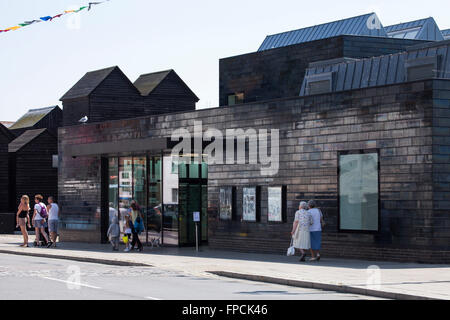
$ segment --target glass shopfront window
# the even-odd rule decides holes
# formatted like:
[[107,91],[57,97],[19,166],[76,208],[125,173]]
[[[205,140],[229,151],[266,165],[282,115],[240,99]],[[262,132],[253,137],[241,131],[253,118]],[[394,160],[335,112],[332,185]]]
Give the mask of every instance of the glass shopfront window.
[[148,193],[147,227],[148,229],[148,241],[152,243],[156,244],[157,242],[162,243],[162,209],[161,186],[161,157],[151,157],[149,160]]
[[127,213],[130,207],[133,195],[133,182],[132,178],[133,172],[132,170],[133,166],[133,158],[119,158],[119,192],[118,196],[119,200],[119,211],[121,219],[124,219],[124,217]]
[[339,154],[339,210],[340,208],[339,220],[340,230],[347,231],[362,231],[371,232],[378,231],[379,227],[379,175],[378,162],[379,157],[377,152],[370,152],[358,151],[360,152],[345,153]]
[[179,181],[177,166],[174,165],[171,155],[163,158],[163,186],[164,208],[163,221],[164,243],[170,245],[178,245],[179,243],[178,235],[179,231],[178,217],[178,203]]
[[111,223],[114,216],[118,217],[119,202],[118,195],[119,184],[118,173],[118,158],[110,158],[109,161],[109,223]]
[[[147,221],[147,204],[146,200],[147,194],[147,161],[146,157],[134,157],[133,160],[133,199],[137,204],[140,209],[141,214],[145,225],[145,221]],[[142,232],[140,236],[140,240],[146,242],[146,232]]]
[[113,157],[109,159],[109,200],[110,221],[115,214],[119,217],[121,231],[123,233],[124,217],[130,210],[132,201],[136,201],[141,210],[146,231],[141,234],[141,241],[155,245],[191,245],[195,243],[195,225],[193,221],[193,212],[201,212],[201,227],[199,236],[200,240],[207,241],[207,179],[208,171],[207,164],[189,164],[183,163],[175,164],[171,156],[138,156],[136,157]]

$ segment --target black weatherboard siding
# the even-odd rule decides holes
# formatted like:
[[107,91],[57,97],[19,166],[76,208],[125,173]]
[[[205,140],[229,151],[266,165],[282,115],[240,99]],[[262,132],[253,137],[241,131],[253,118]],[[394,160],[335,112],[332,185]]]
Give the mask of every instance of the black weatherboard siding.
[[195,110],[195,104],[199,100],[178,75],[174,70],[170,70],[143,75],[133,84],[117,66],[105,69],[89,72],[72,87],[62,98],[64,109],[64,126],[76,125],[83,117],[87,116],[90,123],[138,117],[142,116],[181,111],[188,111]]
[[[185,127],[192,131],[193,120],[203,121],[203,130],[213,127],[223,131],[234,128],[280,129],[280,171],[273,177],[260,176],[260,167],[252,165],[210,165],[208,169],[208,210],[209,246],[215,248],[253,252],[285,253],[295,213],[301,200],[316,199],[325,214],[327,225],[324,231],[324,254],[332,256],[400,261],[450,262],[450,221],[448,149],[448,112],[450,104],[450,80],[424,80],[414,82],[313,96],[288,98],[236,106],[115,121],[99,124],[61,128],[59,146],[62,162],[59,174],[59,187],[63,227],[62,240],[100,241],[101,156],[74,157],[65,153],[69,146],[108,141],[120,141],[132,137],[136,139],[169,137],[174,129]],[[338,154],[343,151],[379,149],[380,160],[380,232],[369,234],[338,232]],[[287,208],[287,222],[275,224],[267,221],[267,190],[268,186],[286,186]],[[261,187],[261,211],[260,222],[242,222],[242,189],[247,186]],[[219,190],[221,186],[236,186],[236,220],[222,222],[219,217]]]
[[299,44],[221,59],[219,63],[220,71],[220,106],[228,105],[228,95],[244,93],[244,103],[298,96],[301,88],[305,73],[309,63],[345,57],[350,58],[363,58],[384,55],[403,51],[410,46],[423,43],[423,41],[359,36],[338,36],[336,37]]
[[10,196],[9,183],[10,179],[9,174],[9,166],[8,147],[9,143],[14,139],[14,134],[10,133],[8,129],[1,124],[0,125],[0,213],[4,213],[9,212],[10,206]]
[[46,202],[48,196],[53,196],[57,199],[58,192],[57,187],[57,168],[53,168],[53,155],[58,155],[57,142],[57,138],[52,133],[45,129],[29,130],[9,144],[9,153],[11,161],[10,165],[15,167],[11,168],[14,173],[14,183],[13,187],[14,193],[14,206],[16,209],[22,195],[28,195],[32,205],[34,196],[37,194],[43,195]]

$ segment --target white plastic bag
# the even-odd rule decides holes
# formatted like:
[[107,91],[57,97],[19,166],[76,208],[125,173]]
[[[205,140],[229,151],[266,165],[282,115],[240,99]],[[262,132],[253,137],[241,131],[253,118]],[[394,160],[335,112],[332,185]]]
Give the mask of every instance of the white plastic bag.
[[294,256],[295,254],[295,247],[293,245],[293,238],[291,238],[291,242],[290,246],[287,251],[287,256]]

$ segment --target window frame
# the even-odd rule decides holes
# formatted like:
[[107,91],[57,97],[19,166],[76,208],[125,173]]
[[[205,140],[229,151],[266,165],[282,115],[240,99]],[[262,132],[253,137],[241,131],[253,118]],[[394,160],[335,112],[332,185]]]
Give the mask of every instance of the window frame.
[[[313,74],[305,76],[305,95],[309,96],[310,95],[318,95],[322,94],[331,93],[333,90],[333,86],[334,82],[333,81],[335,72],[323,72],[325,73]],[[310,85],[311,83],[322,82],[326,82],[324,81],[329,81],[329,86],[328,91],[317,93],[311,93]]]
[[[440,59],[441,61],[440,55],[436,54],[438,55],[417,58],[409,59],[405,62],[405,74],[407,82],[411,82],[427,80],[435,79],[439,77],[439,71],[435,72],[435,70],[439,70]],[[411,79],[409,73],[410,69],[421,67],[426,67],[431,65],[432,70],[431,70],[433,75],[431,79],[427,76],[414,79]]]
[[[337,154],[338,158],[337,175],[337,225],[338,233],[361,234],[380,234],[381,230],[381,210],[380,177],[381,160],[380,157],[380,149],[357,149],[355,150],[338,151]],[[340,194],[340,179],[341,157],[343,155],[351,155],[354,154],[378,154],[378,162],[377,166],[378,174],[378,217],[378,227],[377,225],[378,230],[357,230],[341,229],[341,217]]]
[[[245,103],[245,93],[243,92],[239,92],[235,93],[231,93],[227,95],[227,105],[229,106],[233,106],[243,104]],[[230,98],[233,97],[234,97],[234,104],[230,104]],[[242,100],[238,102],[237,97],[242,95]]]

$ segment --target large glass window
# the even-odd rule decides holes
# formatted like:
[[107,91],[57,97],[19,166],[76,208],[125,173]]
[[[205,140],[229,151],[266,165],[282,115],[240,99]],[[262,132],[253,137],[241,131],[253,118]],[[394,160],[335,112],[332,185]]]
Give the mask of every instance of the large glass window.
[[133,182],[132,178],[133,158],[119,158],[119,209],[121,218],[123,218],[127,213],[130,207],[133,195]]
[[109,161],[109,217],[109,221],[110,225],[114,216],[118,217],[119,202],[118,197],[119,182],[118,175],[118,158],[110,158]]
[[379,223],[379,174],[378,165],[379,157],[377,152],[369,152],[359,151],[361,152],[343,153],[339,154],[339,205],[340,213],[339,217],[340,225],[340,229],[346,231],[378,231]]
[[[146,184],[147,176],[147,161],[146,157],[134,157],[133,160],[133,199],[137,204],[143,217],[144,225],[147,220],[147,203],[146,199],[147,195],[147,182]],[[142,232],[140,236],[140,241],[146,242],[146,232]]]
[[163,158],[163,179],[164,213],[163,219],[164,237],[164,244],[171,245],[179,245],[178,232],[178,193],[179,187],[178,170],[172,159],[171,155]]
[[149,161],[148,193],[147,228],[148,226],[148,237],[149,241],[154,243],[157,241],[162,242],[161,236],[162,230],[162,215],[163,207],[162,209],[161,186],[161,157],[152,157]]

